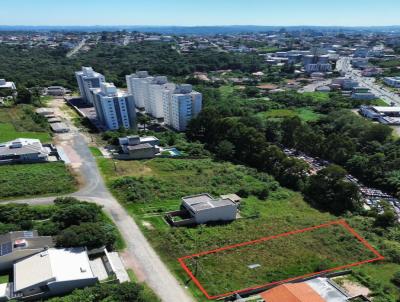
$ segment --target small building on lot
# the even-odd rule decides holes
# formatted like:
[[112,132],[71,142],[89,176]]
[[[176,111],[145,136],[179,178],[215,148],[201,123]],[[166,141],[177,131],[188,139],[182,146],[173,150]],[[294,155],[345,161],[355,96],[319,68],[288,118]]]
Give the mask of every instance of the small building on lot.
[[392,125],[400,125],[400,107],[380,106],[361,106],[359,111],[362,116],[375,120],[383,124]]
[[123,154],[122,158],[127,159],[143,159],[154,158],[160,151],[159,146],[159,140],[155,137],[151,136],[145,137],[140,137],[136,135],[132,136],[124,137],[119,139],[120,146]]
[[34,139],[30,139],[20,138],[13,141],[6,142],[4,143],[0,143],[0,164],[17,163],[26,163],[41,162],[45,162],[49,160],[49,156],[52,151],[50,146],[43,146],[40,140]]
[[46,92],[47,95],[52,96],[64,96],[66,92],[66,89],[64,87],[60,86],[49,86],[51,87],[47,87]]
[[[171,224],[175,226],[181,226],[193,224],[203,224],[211,222],[223,222],[236,220],[239,203],[237,200],[235,201],[229,198],[214,198],[208,193],[202,194],[184,197],[183,196],[181,208],[179,211],[169,212],[166,217]],[[175,218],[177,217],[181,218],[178,220]]]
[[5,89],[16,90],[16,87],[14,82],[8,82],[4,79],[0,79],[0,89]]
[[46,117],[50,116],[54,116],[54,110],[51,108],[47,108],[41,107],[43,108],[39,108],[35,110],[36,113],[42,116]]
[[19,260],[26,257],[37,253],[43,251],[48,248],[53,246],[53,241],[51,236],[39,236],[37,231],[16,231],[0,235],[0,271],[11,269],[15,261]]
[[93,285],[98,281],[91,268],[89,258],[85,248],[80,248],[58,249],[52,248],[18,261],[14,265],[14,294],[22,298],[33,298],[38,299],[42,297],[46,297],[65,294],[70,292],[77,288],[82,288]]
[[62,122],[58,122],[54,123],[51,123],[50,126],[53,132],[58,133],[65,133],[70,131],[69,127],[64,123]]

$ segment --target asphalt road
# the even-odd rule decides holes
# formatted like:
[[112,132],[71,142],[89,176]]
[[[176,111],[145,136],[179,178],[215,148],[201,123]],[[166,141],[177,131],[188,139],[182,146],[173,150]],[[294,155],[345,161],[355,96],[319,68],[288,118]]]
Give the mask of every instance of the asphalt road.
[[337,61],[337,70],[345,73],[348,77],[352,78],[358,82],[362,86],[369,88],[371,92],[375,94],[379,98],[385,101],[389,105],[393,102],[396,106],[400,106],[400,96],[390,91],[384,87],[375,83],[375,79],[368,77],[363,77],[360,71],[352,68],[351,63],[351,58],[347,57],[344,57]]
[[[57,144],[66,149],[72,158],[72,164],[78,172],[84,184],[79,191],[69,195],[84,200],[91,201],[103,206],[105,212],[109,214],[120,231],[127,245],[127,249],[123,254],[124,265],[128,268],[132,268],[140,282],[146,282],[163,301],[168,302],[190,302],[194,301],[190,294],[178,282],[164,264],[144,236],[136,223],[128,213],[112,195],[108,190],[98,169],[96,162],[89,149],[87,144],[88,138],[79,132],[69,120],[67,123],[71,128],[71,132],[67,134],[62,134],[57,137]],[[44,198],[35,198],[11,201],[6,202],[13,202],[35,204],[48,204],[53,202],[54,197],[46,197]]]

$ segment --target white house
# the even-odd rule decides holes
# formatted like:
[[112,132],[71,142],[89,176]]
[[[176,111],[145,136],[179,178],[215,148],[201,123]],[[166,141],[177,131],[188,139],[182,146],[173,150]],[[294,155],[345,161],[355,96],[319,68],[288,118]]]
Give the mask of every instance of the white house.
[[7,89],[16,90],[16,87],[14,82],[8,82],[4,79],[0,79],[0,89]]
[[51,248],[47,250],[18,261],[14,265],[14,294],[24,298],[33,297],[37,298],[65,294],[70,292],[77,288],[82,288],[93,285],[98,281],[98,277],[93,273],[88,256],[87,252],[85,248],[79,248],[59,249]]

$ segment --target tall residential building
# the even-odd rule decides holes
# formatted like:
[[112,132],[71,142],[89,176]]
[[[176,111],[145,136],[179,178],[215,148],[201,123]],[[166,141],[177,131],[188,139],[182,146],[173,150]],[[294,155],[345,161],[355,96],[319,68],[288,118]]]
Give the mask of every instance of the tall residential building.
[[133,95],[135,101],[136,107],[141,109],[145,108],[146,100],[148,99],[149,91],[149,84],[153,81],[154,77],[150,76],[147,71],[137,71],[136,73],[126,76],[127,85],[129,94]]
[[91,94],[91,89],[93,89],[100,88],[101,84],[105,82],[105,77],[101,74],[94,71],[92,67],[82,67],[82,71],[75,72],[75,74],[78,84],[81,96],[84,101],[89,104],[93,104],[94,100],[93,98],[93,94]]
[[163,96],[164,122],[171,127],[179,131],[185,131],[190,120],[198,115],[202,108],[202,94],[193,90],[192,85],[186,84],[181,85],[177,85],[174,90],[164,89]]
[[115,130],[121,128],[127,128],[136,129],[136,115],[135,102],[133,96],[119,90],[111,83],[101,83],[101,88],[93,92],[94,100],[94,104],[98,119],[108,130]]
[[163,76],[155,77],[151,84],[149,84],[149,96],[145,104],[146,112],[154,117],[159,119],[164,117],[163,100],[163,96],[166,90],[170,90],[171,91],[175,90],[176,85],[172,83],[168,83],[167,77]]

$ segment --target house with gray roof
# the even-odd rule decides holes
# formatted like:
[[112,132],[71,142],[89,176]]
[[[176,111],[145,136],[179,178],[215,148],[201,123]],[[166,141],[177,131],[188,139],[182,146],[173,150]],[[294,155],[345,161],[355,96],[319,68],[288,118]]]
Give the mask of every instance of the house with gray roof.
[[24,163],[41,162],[45,162],[49,160],[49,156],[51,152],[51,149],[42,145],[39,139],[32,139],[18,138],[18,139],[4,143],[0,143],[0,164],[15,163]]

